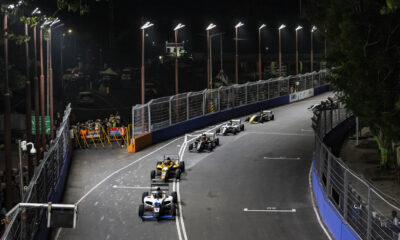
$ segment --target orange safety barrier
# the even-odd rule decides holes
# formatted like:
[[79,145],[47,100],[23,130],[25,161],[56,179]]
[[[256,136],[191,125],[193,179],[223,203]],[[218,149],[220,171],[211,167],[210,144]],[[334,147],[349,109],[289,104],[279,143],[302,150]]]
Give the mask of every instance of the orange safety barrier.
[[128,147],[128,152],[137,152],[143,149],[152,144],[152,134],[150,131],[149,133],[145,133],[141,135],[137,136],[136,135],[132,144],[132,141]]

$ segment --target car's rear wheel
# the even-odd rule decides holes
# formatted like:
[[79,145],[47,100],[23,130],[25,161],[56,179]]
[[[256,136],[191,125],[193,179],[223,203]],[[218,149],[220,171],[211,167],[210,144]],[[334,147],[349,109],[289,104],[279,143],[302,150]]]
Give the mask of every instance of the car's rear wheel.
[[172,204],[171,207],[171,214],[174,218],[176,215],[176,208],[175,204]]
[[154,171],[153,169],[151,172],[151,180],[155,179],[156,173],[155,169]]
[[144,201],[145,197],[149,196],[149,193],[147,192],[143,192],[142,195],[142,203],[144,203]]
[[243,123],[240,127],[241,131],[245,130],[244,129],[244,125]]
[[213,150],[213,146],[212,143],[209,143],[208,146],[208,150],[211,151]]
[[216,141],[216,145],[219,146],[219,138],[217,138]]
[[178,164],[181,165],[179,167],[182,173],[183,172],[185,171],[185,163],[186,162],[182,161]]
[[138,212],[139,217],[141,217],[141,219],[144,215],[144,205],[142,204],[140,204]]
[[274,115],[272,115],[271,120],[274,120]]
[[176,179],[179,180],[180,180],[181,176],[181,172],[182,173],[180,169],[179,169],[177,170],[176,171]]
[[190,143],[188,148],[190,152],[193,148],[193,143]]
[[178,196],[176,191],[175,191],[171,193],[171,195],[173,199],[173,202],[175,205],[178,201]]

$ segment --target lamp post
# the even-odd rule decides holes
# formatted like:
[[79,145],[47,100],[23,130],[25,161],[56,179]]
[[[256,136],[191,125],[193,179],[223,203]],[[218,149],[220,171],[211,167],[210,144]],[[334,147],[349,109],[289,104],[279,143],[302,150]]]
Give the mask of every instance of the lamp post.
[[295,30],[296,34],[296,75],[298,75],[299,71],[298,72],[299,59],[298,44],[298,30],[302,29],[302,26],[299,25]]
[[[39,128],[39,114],[40,110],[39,89],[39,81],[37,68],[36,64],[37,58],[37,24],[35,24],[33,28],[33,34],[34,54],[34,88],[35,108],[35,130],[36,128],[35,137],[35,142],[38,148],[40,149],[41,143],[40,145]],[[32,13],[32,15],[39,14],[41,14],[40,10],[37,7]],[[38,162],[41,156],[40,155],[40,151],[37,151],[36,156],[36,161]]]
[[49,54],[48,52],[49,58],[49,64],[48,62],[49,70],[49,98],[50,112],[49,110],[50,118],[50,138],[53,139],[54,139],[54,106],[53,101],[54,103],[53,94],[53,78],[52,59],[52,40],[51,29],[53,25],[57,24],[60,21],[57,17],[50,25],[48,31],[49,37],[48,35],[49,43]]
[[175,46],[176,50],[175,63],[175,93],[176,95],[179,93],[179,89],[178,72],[178,53],[178,30],[186,26],[180,23],[174,28],[175,38]]
[[311,30],[311,48],[310,52],[311,50],[310,57],[311,67],[311,71],[309,72],[313,72],[313,33],[317,30],[316,26],[313,26]]
[[258,29],[259,44],[258,49],[259,50],[258,57],[258,72],[259,80],[263,79],[262,78],[262,70],[261,72],[262,67],[262,63],[261,48],[261,30],[267,26],[264,24],[262,24]]
[[41,141],[42,151],[46,150],[45,149],[46,144],[45,127],[45,86],[44,79],[43,58],[43,28],[50,23],[47,19],[41,26],[40,29],[40,62],[41,68],[40,66],[41,71],[40,80],[40,92],[41,112]]
[[141,76],[141,104],[144,104],[145,102],[145,61],[144,57],[145,49],[145,29],[146,29],[154,25],[153,23],[147,22],[141,27],[142,33],[142,57]]
[[283,75],[282,74],[282,60],[281,45],[281,30],[285,28],[287,26],[283,24],[278,28],[279,47],[279,76]]
[[238,28],[244,25],[243,23],[239,22],[235,27],[235,74],[236,84],[238,84],[238,41],[237,43],[238,39]]
[[207,28],[206,27],[207,37],[207,88],[210,89],[210,75],[212,74],[210,70],[210,60],[211,56],[210,39],[210,33],[209,35],[210,30],[216,27],[216,25],[212,23],[211,22]]
[[[27,40],[25,43],[25,48],[26,54],[25,52],[26,58],[26,128],[27,126],[26,131],[27,141],[32,141],[32,137],[31,106],[31,86],[30,75],[29,54],[29,43]],[[28,154],[28,176],[30,180],[33,175],[33,171],[32,156]],[[28,25],[29,24],[25,23],[25,36],[27,37],[29,36],[28,31]]]
[[19,166],[20,184],[20,189],[21,201],[22,203],[24,191],[23,186],[24,188],[23,177],[22,158],[22,151],[24,151],[24,152],[28,150],[28,146],[31,145],[32,147],[30,150],[31,155],[36,153],[36,150],[33,143],[31,142],[24,141],[18,140],[19,159]]

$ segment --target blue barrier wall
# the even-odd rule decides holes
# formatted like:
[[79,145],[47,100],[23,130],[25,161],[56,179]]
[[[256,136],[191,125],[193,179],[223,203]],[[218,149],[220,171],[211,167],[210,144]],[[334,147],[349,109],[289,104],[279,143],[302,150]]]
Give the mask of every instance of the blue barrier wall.
[[[70,164],[72,157],[71,151],[70,144],[67,144],[66,154],[63,160],[63,165],[61,169],[60,175],[56,185],[54,189],[51,193],[49,197],[49,201],[53,203],[58,203],[61,201],[68,175],[69,171]],[[48,239],[50,232],[51,234],[51,229],[47,228],[47,214],[44,214],[41,221],[40,226],[35,236],[35,240],[39,240]]]
[[358,240],[360,239],[356,233],[345,223],[341,216],[336,209],[330,202],[323,191],[319,181],[318,176],[315,170],[315,165],[313,162],[312,180],[313,190],[316,202],[318,206],[319,212],[321,216],[323,221],[328,228],[330,232],[336,240]]
[[327,85],[324,85],[317,87],[314,88],[314,95],[318,95],[325,92],[329,91],[330,88],[330,84],[325,84]]

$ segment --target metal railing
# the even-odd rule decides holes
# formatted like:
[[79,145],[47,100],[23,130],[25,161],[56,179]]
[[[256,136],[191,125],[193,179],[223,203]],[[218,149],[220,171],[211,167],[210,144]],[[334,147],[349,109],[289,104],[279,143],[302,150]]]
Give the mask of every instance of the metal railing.
[[145,104],[138,104],[132,108],[132,136],[139,135],[148,132],[153,131],[200,116],[248,104],[259,101],[267,100],[291,93],[295,90],[302,91],[328,83],[326,78],[328,70],[320,70],[322,71],[292,76],[275,78],[267,80],[261,80],[254,82],[249,82],[242,84],[223,87],[216,89],[206,89],[202,91],[195,92],[183,93],[176,95],[154,99]]
[[[34,175],[24,194],[23,201],[21,202],[32,203],[47,203],[53,194],[57,183],[66,157],[68,152],[68,146],[70,138],[70,125],[69,120],[71,109],[69,104],[64,112],[63,120],[48,151],[44,153],[44,157],[35,169]],[[1,239],[4,240],[8,240],[18,239],[29,240],[34,238],[41,224],[41,221],[45,213],[42,209],[34,208],[31,209],[25,208],[16,211],[6,229],[6,230]]]
[[315,111],[316,125],[314,125],[315,135],[315,169],[319,179],[321,187],[332,204],[345,220],[362,239],[392,239],[399,240],[400,227],[393,224],[391,220],[391,215],[392,211],[400,212],[400,205],[396,200],[386,196],[360,175],[349,169],[345,163],[331,152],[329,147],[324,144],[323,139],[326,134],[344,120],[352,116],[341,103],[336,103],[334,108],[319,111]]

